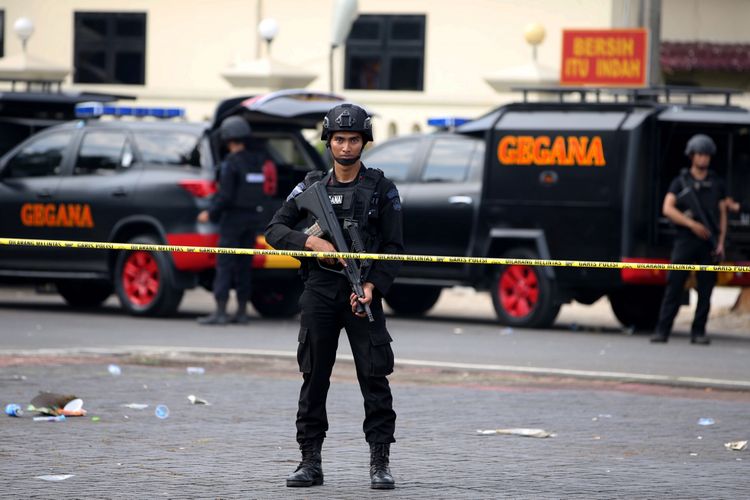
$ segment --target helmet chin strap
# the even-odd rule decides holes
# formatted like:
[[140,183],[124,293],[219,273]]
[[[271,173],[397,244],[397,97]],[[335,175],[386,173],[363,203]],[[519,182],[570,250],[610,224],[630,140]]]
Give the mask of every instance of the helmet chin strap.
[[[360,160],[363,151],[366,144],[366,141],[362,146],[359,153],[356,157],[350,158],[339,158],[335,157],[331,150],[331,155],[335,161],[341,165],[345,166],[349,166],[353,165]],[[327,141],[326,147],[330,149],[330,141]]]
[[346,166],[350,166],[355,164],[361,157],[361,155],[357,155],[356,157],[352,158],[339,158],[333,157],[335,161],[341,165]]

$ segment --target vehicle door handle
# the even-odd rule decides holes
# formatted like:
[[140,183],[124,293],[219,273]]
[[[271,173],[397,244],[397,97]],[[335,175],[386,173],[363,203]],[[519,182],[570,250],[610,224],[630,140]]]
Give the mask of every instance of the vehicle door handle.
[[46,189],[42,189],[36,193],[37,198],[44,199],[48,199],[52,197],[52,195],[50,191]]
[[468,205],[472,205],[473,201],[471,197],[469,196],[455,195],[457,196],[453,196],[449,197],[449,203],[451,204]]
[[119,186],[112,191],[111,194],[116,197],[123,197],[127,195],[127,193],[125,189],[121,186]]

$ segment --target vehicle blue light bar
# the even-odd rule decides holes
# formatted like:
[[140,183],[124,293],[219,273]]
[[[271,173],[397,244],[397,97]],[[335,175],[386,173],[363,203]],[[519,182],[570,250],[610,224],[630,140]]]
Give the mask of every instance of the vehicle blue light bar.
[[126,116],[139,117],[150,117],[166,119],[171,118],[180,118],[185,116],[185,108],[169,107],[122,106],[106,104],[95,102],[78,103],[75,108],[76,117],[81,118],[91,118],[103,116],[112,116],[121,117]]
[[467,118],[457,117],[436,117],[434,118],[428,118],[427,122],[429,126],[433,126],[443,128],[450,128],[459,126],[471,120]]

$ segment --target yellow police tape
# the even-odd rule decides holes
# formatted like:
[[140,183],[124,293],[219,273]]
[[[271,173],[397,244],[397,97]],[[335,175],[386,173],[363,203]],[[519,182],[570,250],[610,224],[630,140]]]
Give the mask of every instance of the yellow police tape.
[[381,260],[392,260],[414,262],[467,264],[508,265],[622,269],[698,271],[740,273],[750,273],[750,266],[730,265],[668,264],[656,263],[562,260],[502,258],[390,254],[323,252],[284,250],[186,246],[76,241],[7,238],[0,237],[0,245],[13,246],[51,247],[71,249],[88,249],[165,252],[208,253],[220,254],[282,256],[324,258],[339,258]]

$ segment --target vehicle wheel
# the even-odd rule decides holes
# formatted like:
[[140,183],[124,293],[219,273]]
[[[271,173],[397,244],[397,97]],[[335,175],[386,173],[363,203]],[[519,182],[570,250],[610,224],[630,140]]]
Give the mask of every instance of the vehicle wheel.
[[420,316],[424,314],[432,308],[438,300],[442,291],[442,287],[433,286],[393,284],[385,298],[386,302],[396,315],[411,316]]
[[[122,306],[126,311],[136,316],[167,316],[173,314],[178,308],[184,294],[184,290],[173,285],[173,267],[169,256],[163,252],[135,251],[122,251],[117,256],[114,276],[115,288]],[[157,240],[150,236],[141,236],[128,241],[133,244],[158,244]]]
[[[544,328],[552,325],[562,305],[556,302],[554,282],[548,278],[540,267],[519,265],[499,266],[494,276],[492,295],[493,304],[500,323],[514,327]],[[527,249],[517,249],[505,254],[505,258],[537,259],[538,255],[534,251]]]
[[56,283],[57,291],[70,306],[76,308],[92,308],[100,305],[113,293],[113,288],[111,284],[106,282],[75,280],[69,281],[60,281]]
[[643,285],[645,286],[627,286],[612,292],[608,295],[613,312],[620,323],[627,327],[633,327],[638,331],[653,331],[657,323],[659,312],[664,291],[664,287]]
[[297,279],[294,280],[277,282],[272,281],[260,283],[254,282],[250,300],[256,311],[263,317],[276,318],[281,318],[292,317],[299,312],[299,299],[303,289],[302,283]]

